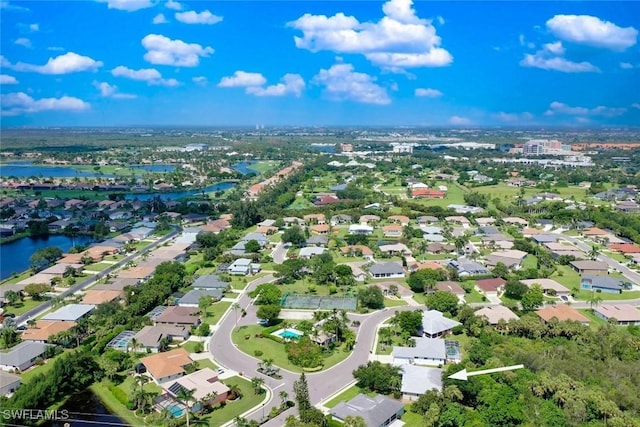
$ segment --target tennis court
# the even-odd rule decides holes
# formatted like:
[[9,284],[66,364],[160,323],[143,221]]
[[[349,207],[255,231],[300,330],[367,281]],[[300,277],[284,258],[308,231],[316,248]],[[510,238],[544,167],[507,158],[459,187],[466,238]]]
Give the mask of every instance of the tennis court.
[[285,293],[281,300],[281,308],[304,309],[319,309],[330,310],[334,309],[351,311],[355,311],[357,307],[357,297],[341,297],[319,296],[302,295],[296,294]]

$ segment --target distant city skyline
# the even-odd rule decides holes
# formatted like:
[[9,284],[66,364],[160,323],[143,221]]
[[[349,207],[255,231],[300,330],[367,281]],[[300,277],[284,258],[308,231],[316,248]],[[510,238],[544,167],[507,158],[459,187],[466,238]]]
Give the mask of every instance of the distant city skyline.
[[571,127],[640,126],[640,2],[497,2],[355,1],[235,2],[132,0],[64,1],[4,1],[0,1],[0,100],[2,126],[210,126],[361,126],[478,127]]

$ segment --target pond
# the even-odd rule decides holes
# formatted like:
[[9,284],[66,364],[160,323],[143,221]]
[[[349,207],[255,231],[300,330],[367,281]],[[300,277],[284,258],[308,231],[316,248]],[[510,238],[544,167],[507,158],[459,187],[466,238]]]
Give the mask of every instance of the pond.
[[[65,166],[52,166],[36,164],[27,161],[25,162],[13,162],[5,163],[0,165],[0,177],[4,178],[13,177],[21,178],[36,177],[52,177],[63,178],[86,177],[113,177],[116,175],[105,173],[101,174],[97,171],[87,171]],[[121,176],[130,176],[133,170],[140,170],[153,173],[163,173],[170,172],[176,169],[175,165],[157,164],[155,165],[133,165],[120,168],[116,173]]]
[[141,201],[147,201],[152,199],[157,196],[164,200],[173,200],[202,194],[211,192],[224,191],[234,187],[238,184],[232,182],[223,182],[211,185],[202,189],[187,190],[174,192],[159,192],[139,194],[127,194],[124,198],[131,200],[137,199]]
[[94,395],[92,391],[88,389],[71,396],[59,410],[63,415],[65,410],[69,417],[67,420],[49,421],[43,425],[49,427],[65,427],[66,423],[74,427],[90,427],[111,425],[116,426],[126,426],[127,423],[115,415],[111,414],[107,408],[102,403],[98,397]]
[[0,245],[0,281],[10,277],[13,272],[21,273],[29,269],[31,263],[29,259],[34,252],[45,247],[56,246],[66,253],[74,244],[79,245],[85,245],[93,241],[89,236],[78,236],[74,239],[65,235],[50,235],[33,238],[27,237]]
[[239,162],[232,166],[233,169],[240,173],[244,175],[251,173],[258,173],[253,169],[250,167],[258,163],[256,162],[258,161],[245,161],[243,162]]

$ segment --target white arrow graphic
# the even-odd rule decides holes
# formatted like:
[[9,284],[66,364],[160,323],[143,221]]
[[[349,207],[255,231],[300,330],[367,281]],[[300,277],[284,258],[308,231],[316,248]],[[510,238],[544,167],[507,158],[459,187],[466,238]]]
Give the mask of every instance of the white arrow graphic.
[[516,365],[497,368],[483,370],[472,372],[467,372],[466,368],[453,374],[448,377],[450,379],[454,379],[458,380],[467,381],[468,377],[478,375],[493,373],[506,371],[525,368],[521,363],[520,365]]

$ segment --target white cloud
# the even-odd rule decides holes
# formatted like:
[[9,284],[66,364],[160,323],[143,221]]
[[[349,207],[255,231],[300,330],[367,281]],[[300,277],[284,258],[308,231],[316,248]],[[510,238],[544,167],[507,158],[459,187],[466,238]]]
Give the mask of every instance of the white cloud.
[[34,32],[38,32],[40,30],[39,25],[38,23],[33,23],[29,25],[29,31]]
[[66,50],[62,47],[58,46],[51,46],[46,48],[48,49],[46,50],[53,51],[62,51]]
[[119,99],[133,99],[138,97],[133,94],[119,93],[117,86],[108,84],[107,82],[102,82],[94,81],[93,84],[100,92],[101,96],[110,98]]
[[179,12],[175,13],[175,18],[180,22],[187,24],[203,24],[212,25],[220,22],[224,19],[221,16],[213,15],[209,10],[205,10],[198,13],[194,11]]
[[439,16],[437,16],[436,19],[439,25],[444,25],[446,22],[444,18],[445,17]]
[[538,68],[548,70],[552,70],[569,73],[588,72],[599,72],[599,68],[588,62],[583,62],[577,63],[564,58],[565,48],[559,40],[555,42],[544,44],[542,49],[538,50],[535,54],[525,54],[524,58],[520,61],[520,65],[526,67]]
[[196,76],[198,77],[193,77],[192,80],[195,83],[202,86],[206,86],[208,83],[208,81],[206,77],[202,76]]
[[564,47],[560,41],[557,41],[552,43],[548,43],[543,46],[543,49],[554,55],[560,56],[564,55],[565,51]]
[[159,85],[171,87],[178,86],[179,82],[175,79],[163,79],[161,73],[157,70],[152,68],[148,69],[144,69],[134,70],[124,66],[119,66],[111,70],[111,74],[116,77],[121,77],[139,81],[144,81],[151,85]]
[[416,89],[415,90],[414,95],[418,97],[423,97],[436,98],[442,96],[443,94],[442,92],[436,89],[428,88],[418,88]]
[[359,22],[357,18],[339,13],[332,16],[306,14],[287,25],[303,32],[303,37],[294,36],[296,47],[314,52],[325,50],[341,53],[361,54],[374,64],[394,72],[401,72],[404,68],[419,67],[436,67],[449,65],[454,60],[448,51],[440,47],[441,41],[431,21],[417,17],[412,6],[412,0],[389,0],[383,6],[384,17],[377,22]]
[[247,72],[239,70],[235,71],[233,75],[228,77],[223,77],[219,83],[218,82],[218,87],[240,87],[261,86],[266,83],[266,78],[262,74],[258,73]]
[[631,27],[622,28],[609,21],[604,21],[595,16],[583,15],[556,15],[548,20],[546,24],[548,29],[557,37],[570,42],[596,47],[604,48],[616,51],[622,51],[636,44],[638,32],[635,28]]
[[42,74],[51,74],[55,75],[66,74],[85,71],[95,71],[103,65],[102,61],[97,61],[89,57],[80,55],[73,52],[69,52],[54,58],[50,58],[45,65],[36,65],[19,62],[9,66],[17,71],[34,72]]
[[620,65],[620,68],[625,69],[631,69],[635,68],[633,64],[625,62],[622,62],[618,65]]
[[1,10],[10,11],[23,12],[27,12],[31,10],[29,8],[12,4],[8,1],[0,1],[0,8]]
[[631,107],[636,109],[640,109],[640,103],[633,103],[631,106]]
[[473,122],[468,118],[460,116],[454,115],[449,118],[449,123],[453,125],[460,126],[467,126],[472,124]]
[[183,67],[196,67],[199,63],[200,57],[207,57],[214,53],[214,49],[210,47],[204,47],[195,43],[186,43],[181,40],[172,40],[162,35],[154,34],[149,34],[142,39],[142,44],[148,51],[144,56],[145,60],[153,64],[168,65]]
[[14,116],[29,113],[34,113],[48,111],[83,111],[91,108],[89,104],[78,98],[66,96],[58,98],[49,98],[35,99],[23,92],[17,92],[0,95],[0,103],[2,106],[2,115],[7,116]]
[[15,45],[19,45],[27,48],[31,48],[32,46],[31,41],[27,38],[22,37],[17,39],[14,42]]
[[627,110],[626,108],[614,107],[598,106],[593,108],[579,107],[580,106],[573,107],[557,101],[555,101],[550,104],[549,108],[545,113],[545,115],[550,116],[558,114],[563,115],[592,116],[615,117],[624,114]]
[[150,0],[97,0],[107,4],[108,8],[111,9],[121,10],[130,12],[151,7],[154,6],[154,2]]
[[165,4],[165,6],[166,8],[179,11],[180,10],[182,10],[182,6],[179,2],[172,0],[168,0]]
[[530,112],[516,113],[512,113],[500,112],[496,114],[495,113],[494,117],[499,120],[504,122],[513,123],[519,122],[528,121],[532,120],[534,116]]
[[321,69],[319,73],[313,77],[312,82],[325,87],[324,93],[331,99],[339,101],[344,100],[351,100],[356,102],[383,105],[390,104],[391,100],[384,88],[375,83],[375,78],[367,74],[353,71],[353,66],[350,64],[335,64],[329,69]]
[[165,24],[169,22],[166,18],[164,14],[160,13],[153,18],[152,23],[155,24]]
[[0,77],[0,85],[4,85],[17,84],[19,83],[15,77],[5,74],[1,74]]
[[288,73],[283,76],[280,83],[274,85],[270,85],[265,88],[258,86],[250,86],[246,88],[246,92],[258,96],[283,96],[291,94],[296,97],[300,97],[305,87],[305,83],[301,75]]

